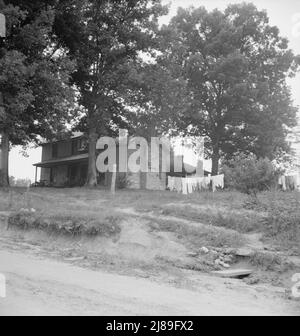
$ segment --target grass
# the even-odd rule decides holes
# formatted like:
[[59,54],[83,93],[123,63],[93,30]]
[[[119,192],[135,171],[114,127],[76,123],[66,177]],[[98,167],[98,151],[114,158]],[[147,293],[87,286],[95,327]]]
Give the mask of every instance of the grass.
[[[121,210],[131,208],[141,214],[152,213],[156,216],[159,229],[175,233],[179,237],[186,237],[190,244],[194,245],[198,244],[219,246],[232,244],[239,241],[240,233],[262,232],[265,240],[286,249],[291,249],[300,255],[300,197],[298,192],[267,192],[261,193],[254,199],[238,192],[222,192],[212,193],[208,192],[198,193],[186,196],[180,194],[163,191],[152,192],[148,191],[120,190],[114,196],[105,190],[78,188],[72,189],[32,189],[28,195],[25,189],[14,189],[10,198],[8,192],[0,191],[0,211],[8,210],[10,205],[13,212],[25,207],[31,207],[35,209],[38,215],[46,219],[73,221],[91,222],[96,220],[100,223],[106,223],[110,224],[110,220],[116,220],[121,221],[131,215],[125,215]],[[201,225],[201,230],[189,227],[176,220],[169,222],[164,219],[162,215],[166,215],[206,225],[210,228],[206,230]],[[226,231],[220,236],[216,236],[216,232],[210,227],[218,227],[236,231],[236,237],[226,236]]]
[[162,219],[157,218],[150,223],[150,228],[154,231],[170,232],[175,234],[178,239],[183,241],[186,244],[193,249],[199,249],[202,247],[238,247],[242,246],[245,242],[242,236],[238,233],[233,231],[221,230],[217,230],[212,227],[208,226],[194,226],[188,225],[184,223]]
[[300,198],[298,192],[294,192],[290,193],[273,193],[272,196],[265,194],[260,195],[260,205],[267,209],[268,214],[263,223],[264,240],[272,242],[281,248],[290,250],[290,252],[300,255]]
[[191,205],[185,205],[179,206],[174,204],[174,205],[161,206],[162,213],[166,215],[172,215],[176,217],[186,219],[204,224],[227,228],[228,229],[235,230],[241,233],[248,233],[254,231],[259,230],[260,226],[259,223],[261,219],[264,215],[258,213],[254,211],[248,211],[228,208],[223,206],[217,206],[213,204],[196,206]]
[[[242,263],[242,267],[255,268],[258,278],[268,282],[278,278],[290,279],[290,272],[297,272],[286,258],[289,254],[300,256],[300,205],[298,193],[267,192],[258,194],[256,199],[237,192],[198,193],[187,196],[166,191],[119,190],[114,197],[106,190],[78,188],[70,189],[31,189],[28,195],[26,189],[14,188],[11,194],[7,191],[0,190],[0,211],[11,211],[10,225],[15,229],[7,231],[3,219],[0,228],[1,244],[10,243],[14,246],[14,241],[36,243],[41,252],[48,256],[50,252],[59,258],[69,258],[85,257],[77,263],[84,267],[105,269],[122,274],[157,277],[161,273],[163,278],[168,278],[173,271],[176,278],[186,279],[180,269],[209,272],[216,267],[213,254],[200,254],[195,258],[189,258],[190,252],[198,252],[203,246],[213,250],[244,247],[249,233],[260,233],[252,236],[262,236],[268,247],[275,247],[276,253],[269,251],[259,251],[246,260],[234,260]],[[24,213],[25,208],[33,208],[36,212]]]

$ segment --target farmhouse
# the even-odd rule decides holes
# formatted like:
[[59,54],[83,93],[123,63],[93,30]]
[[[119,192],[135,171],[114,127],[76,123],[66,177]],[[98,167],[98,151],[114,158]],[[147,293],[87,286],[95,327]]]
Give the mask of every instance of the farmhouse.
[[[88,168],[88,142],[83,133],[74,133],[72,137],[64,140],[50,142],[42,145],[42,161],[34,165],[36,168],[36,183],[38,178],[38,168],[41,169],[39,186],[68,187],[83,186],[87,180]],[[179,175],[175,172],[174,165],[175,159],[174,152],[161,144],[159,154],[159,170],[156,172],[145,172],[141,171],[137,172],[124,172],[119,169],[120,162],[119,153],[120,142],[116,138],[117,154],[116,158],[117,170],[117,177],[118,181],[126,181],[126,187],[133,189],[166,190],[167,184],[167,175]],[[98,172],[97,181],[99,185],[110,187],[111,182],[112,172]],[[183,163],[183,157],[176,157],[176,162],[180,161],[182,169],[180,175],[185,176],[196,172],[196,168]],[[162,154],[165,152],[170,155],[170,170],[168,171],[163,165]],[[128,157],[133,154],[136,150],[128,150]],[[149,161],[151,157],[151,148],[148,157]],[[97,154],[102,153],[99,150]],[[201,166],[203,168],[203,162]]]

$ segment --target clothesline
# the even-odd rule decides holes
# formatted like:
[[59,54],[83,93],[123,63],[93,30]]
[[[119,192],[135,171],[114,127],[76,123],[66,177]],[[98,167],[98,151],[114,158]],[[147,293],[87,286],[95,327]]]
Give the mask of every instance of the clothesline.
[[175,191],[179,193],[188,194],[199,191],[204,190],[209,190],[212,185],[212,191],[215,192],[219,188],[224,189],[224,174],[221,175],[214,176],[208,177],[194,177],[186,178],[178,177],[174,177],[168,176],[168,189],[171,191]]

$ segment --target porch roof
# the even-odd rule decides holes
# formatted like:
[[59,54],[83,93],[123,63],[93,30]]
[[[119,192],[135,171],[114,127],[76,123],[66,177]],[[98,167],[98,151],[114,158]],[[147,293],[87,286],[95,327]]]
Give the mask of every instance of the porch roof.
[[83,162],[88,160],[88,153],[84,153],[86,154],[82,154],[68,157],[57,159],[41,162],[33,165],[33,166],[43,168],[50,168],[56,166],[68,164],[75,163]]

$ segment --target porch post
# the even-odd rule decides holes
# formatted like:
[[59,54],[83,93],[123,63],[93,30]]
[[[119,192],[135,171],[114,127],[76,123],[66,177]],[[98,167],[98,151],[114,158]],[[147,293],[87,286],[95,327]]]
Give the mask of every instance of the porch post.
[[37,182],[37,178],[38,168],[36,165],[35,178],[35,186]]

